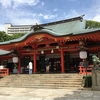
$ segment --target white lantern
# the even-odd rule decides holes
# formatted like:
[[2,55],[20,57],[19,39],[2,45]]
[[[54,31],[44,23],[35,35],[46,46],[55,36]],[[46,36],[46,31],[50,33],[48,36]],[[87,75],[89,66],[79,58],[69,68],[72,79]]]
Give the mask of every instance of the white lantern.
[[42,49],[41,54],[44,54],[44,51]]
[[18,57],[13,57],[12,59],[13,63],[18,63]]
[[54,50],[52,48],[51,53],[54,53]]
[[80,53],[79,54],[81,59],[86,59],[87,57],[87,52],[85,51],[80,51]]

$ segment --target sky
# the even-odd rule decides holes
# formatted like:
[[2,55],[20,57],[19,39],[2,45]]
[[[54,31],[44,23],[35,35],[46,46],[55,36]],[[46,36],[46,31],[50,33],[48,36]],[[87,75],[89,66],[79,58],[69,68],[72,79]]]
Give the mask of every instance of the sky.
[[4,30],[4,24],[7,23],[11,23],[13,25],[35,25],[35,23],[42,24],[56,21],[63,20],[71,18],[80,16],[85,14],[84,19],[89,20],[100,21],[100,0],[0,0],[0,30]]

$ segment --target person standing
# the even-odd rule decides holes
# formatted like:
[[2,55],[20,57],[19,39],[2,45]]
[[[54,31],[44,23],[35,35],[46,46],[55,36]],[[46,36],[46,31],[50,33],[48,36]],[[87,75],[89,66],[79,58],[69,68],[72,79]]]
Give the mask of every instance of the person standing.
[[49,73],[50,65],[49,64],[49,60],[47,58],[45,63],[46,69],[46,73]]
[[31,60],[29,63],[29,74],[32,74],[33,64]]

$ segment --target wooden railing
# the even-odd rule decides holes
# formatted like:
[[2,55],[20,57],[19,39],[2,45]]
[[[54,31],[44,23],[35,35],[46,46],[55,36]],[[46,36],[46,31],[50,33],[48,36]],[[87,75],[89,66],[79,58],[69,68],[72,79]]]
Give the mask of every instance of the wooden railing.
[[88,74],[92,74],[92,67],[94,66],[90,65],[92,66],[88,66],[87,68],[82,67],[84,66],[79,66],[79,74],[84,74],[82,75]]
[[7,68],[2,68],[4,69],[0,69],[0,76],[3,76],[1,77],[9,75],[9,69]]

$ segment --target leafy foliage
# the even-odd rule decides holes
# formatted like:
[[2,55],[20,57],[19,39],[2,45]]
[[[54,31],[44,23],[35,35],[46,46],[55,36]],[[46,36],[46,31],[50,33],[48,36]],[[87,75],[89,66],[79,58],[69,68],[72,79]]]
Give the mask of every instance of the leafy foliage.
[[89,29],[100,28],[100,22],[89,20],[87,20],[86,23],[86,30],[88,28]]
[[12,35],[11,38],[12,39],[16,39],[21,37],[25,34],[23,33],[16,33]]
[[3,31],[0,31],[0,42],[9,41],[10,40],[19,38],[25,34],[22,33],[18,33],[11,35],[11,36],[7,34]]
[[11,39],[12,38],[3,31],[0,31],[0,42],[2,42],[7,41]]
[[84,81],[84,87],[91,87],[92,85],[92,76],[90,75],[86,77],[86,76],[83,77]]

